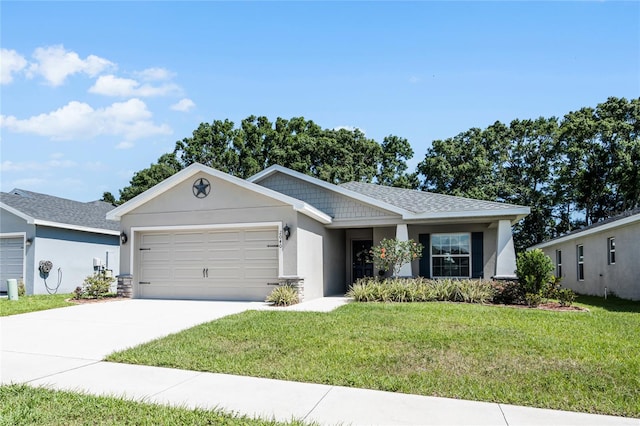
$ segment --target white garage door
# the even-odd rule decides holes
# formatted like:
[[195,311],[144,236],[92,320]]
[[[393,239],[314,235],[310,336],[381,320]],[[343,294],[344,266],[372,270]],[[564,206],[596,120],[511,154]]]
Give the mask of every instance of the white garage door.
[[17,238],[0,238],[0,291],[7,292],[7,279],[18,279],[23,278],[23,273],[24,269],[23,265],[24,259],[24,240],[21,236]]
[[274,228],[155,232],[142,234],[139,247],[139,261],[138,298],[204,299],[264,301],[265,297],[271,292],[278,277],[278,230]]

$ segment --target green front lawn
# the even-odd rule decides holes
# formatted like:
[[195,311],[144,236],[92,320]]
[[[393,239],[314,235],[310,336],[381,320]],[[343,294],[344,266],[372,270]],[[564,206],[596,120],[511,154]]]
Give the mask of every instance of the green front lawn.
[[578,300],[590,312],[559,312],[443,302],[395,304],[353,303],[328,314],[278,311],[252,311],[224,318],[108,357],[112,361],[365,388],[596,413],[640,417],[640,303],[582,297]]
[[74,305],[66,300],[72,297],[72,294],[56,294],[54,295],[41,295],[21,296],[18,300],[0,299],[0,316],[5,316],[38,311]]
[[[233,425],[279,425],[284,424],[272,421],[257,420],[242,416],[236,416],[219,411],[195,410],[134,402],[110,397],[99,397],[82,394],[34,388],[23,385],[0,386],[0,425],[69,425]],[[287,424],[302,425],[301,421]]]

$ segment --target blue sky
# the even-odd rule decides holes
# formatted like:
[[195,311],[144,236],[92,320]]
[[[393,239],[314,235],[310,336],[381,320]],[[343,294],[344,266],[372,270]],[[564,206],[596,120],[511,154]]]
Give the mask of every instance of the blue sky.
[[0,115],[1,190],[6,192],[16,187],[82,201],[98,200],[106,190],[117,195],[135,172],[150,165],[163,153],[172,151],[176,141],[189,136],[199,123],[228,118],[237,124],[249,115],[265,115],[271,120],[303,116],[325,128],[356,127],[378,141],[391,134],[407,138],[416,152],[409,165],[413,170],[433,140],[447,138],[473,127],[485,127],[496,121],[556,116],[606,101],[609,96],[632,98],[640,96],[640,2],[108,2],[1,2],[0,7]]

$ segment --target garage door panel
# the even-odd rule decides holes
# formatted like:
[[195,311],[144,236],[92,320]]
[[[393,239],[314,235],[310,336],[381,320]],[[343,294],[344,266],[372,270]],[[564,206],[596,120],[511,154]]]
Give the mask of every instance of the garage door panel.
[[143,234],[141,239],[141,243],[143,246],[147,244],[155,245],[166,244],[171,244],[171,238],[170,234],[162,233],[164,234]]
[[157,238],[149,238],[152,234],[143,234],[142,241],[149,244],[150,251],[141,252],[140,261],[141,280],[150,284],[138,284],[138,296],[145,298],[213,299],[236,300],[263,300],[272,290],[278,276],[278,257],[279,253],[277,228],[265,229],[239,229],[211,230],[200,232],[191,232],[177,231],[173,233],[163,233]]
[[0,238],[0,291],[7,291],[7,279],[18,279],[23,278],[24,264],[24,241],[23,237],[19,237],[15,238]]
[[217,248],[213,249],[207,249],[207,258],[209,262],[222,261],[226,261],[235,260],[239,259],[242,253],[241,249],[234,249]]
[[214,232],[210,232],[207,236],[210,243],[233,243],[241,241],[241,232],[237,231],[229,232],[231,231],[218,231]]
[[202,233],[195,233],[192,232],[188,233],[175,233],[173,236],[173,244],[183,244],[192,245],[196,243],[204,243],[205,239]]

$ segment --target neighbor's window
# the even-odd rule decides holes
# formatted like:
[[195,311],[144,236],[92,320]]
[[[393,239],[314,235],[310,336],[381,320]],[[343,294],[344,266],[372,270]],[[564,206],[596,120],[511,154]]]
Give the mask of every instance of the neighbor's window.
[[562,251],[560,250],[556,250],[556,277],[560,278],[561,276],[562,278]]
[[615,239],[615,237],[608,238],[608,264],[615,264],[616,262],[616,256],[615,250],[616,252],[615,243]]
[[577,276],[578,280],[584,280],[584,254],[583,245],[577,245]]
[[470,277],[471,270],[470,266],[471,262],[470,254],[471,240],[469,233],[454,233],[452,234],[432,234],[431,239],[431,251],[432,273],[432,277],[462,277],[466,278]]

